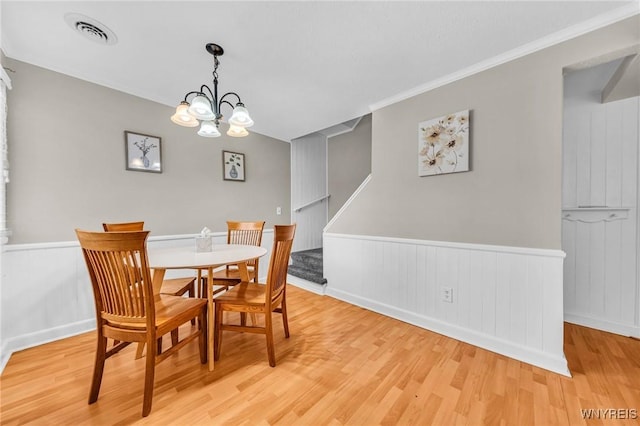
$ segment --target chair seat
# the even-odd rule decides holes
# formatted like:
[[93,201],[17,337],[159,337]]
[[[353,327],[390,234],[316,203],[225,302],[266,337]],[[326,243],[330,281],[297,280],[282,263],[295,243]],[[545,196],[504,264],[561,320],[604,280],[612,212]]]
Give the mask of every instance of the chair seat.
[[179,278],[165,279],[162,284],[160,292],[162,294],[169,295],[180,296],[187,292],[195,282],[195,277],[185,277],[183,278]]
[[[160,294],[154,297],[155,311],[155,322],[158,335],[162,335],[172,330],[176,327],[176,323],[181,324],[190,320],[207,302],[205,299],[193,298],[185,298],[178,296]],[[108,324],[120,328],[124,328],[132,330],[145,330],[145,325],[140,323],[115,321],[111,320]]]
[[266,285],[249,282],[242,282],[215,298],[216,303],[240,304],[245,305],[264,305],[266,300]]

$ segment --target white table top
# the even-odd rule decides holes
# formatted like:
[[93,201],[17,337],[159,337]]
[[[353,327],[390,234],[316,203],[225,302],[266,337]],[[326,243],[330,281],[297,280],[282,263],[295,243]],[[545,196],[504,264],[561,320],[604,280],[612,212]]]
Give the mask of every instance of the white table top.
[[229,264],[247,261],[265,255],[267,252],[266,248],[250,245],[222,244],[224,245],[213,245],[212,252],[196,252],[194,246],[188,247],[156,248],[148,248],[149,267],[153,269],[197,269],[217,267]]

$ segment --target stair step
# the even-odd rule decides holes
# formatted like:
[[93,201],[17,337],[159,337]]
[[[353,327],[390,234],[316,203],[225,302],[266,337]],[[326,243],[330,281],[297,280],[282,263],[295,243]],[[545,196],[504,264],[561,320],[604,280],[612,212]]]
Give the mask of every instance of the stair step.
[[299,278],[318,284],[324,284],[328,282],[323,276],[323,252],[322,248],[300,251],[291,253],[292,265],[289,266],[288,273]]
[[327,280],[322,275],[322,271],[319,272],[315,269],[310,269],[303,266],[299,266],[295,265],[289,265],[288,270],[288,274],[301,278],[305,280],[319,284],[326,284]]
[[294,265],[301,266],[311,269],[317,269],[322,271],[323,265],[323,258],[322,248],[314,249],[295,252],[291,253],[292,260]]

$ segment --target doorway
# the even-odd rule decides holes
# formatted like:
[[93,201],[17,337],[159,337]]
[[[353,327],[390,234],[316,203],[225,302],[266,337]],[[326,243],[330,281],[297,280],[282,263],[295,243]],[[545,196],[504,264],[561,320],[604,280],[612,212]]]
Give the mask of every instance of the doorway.
[[[620,77],[621,67],[630,68],[628,57],[566,73],[564,80],[562,232],[562,246],[567,255],[564,265],[564,308],[566,321],[623,335],[640,337],[639,231],[640,227],[638,212],[640,151],[639,132],[640,97],[632,91],[611,97],[615,90],[612,86]],[[631,63],[638,58],[631,57]]]

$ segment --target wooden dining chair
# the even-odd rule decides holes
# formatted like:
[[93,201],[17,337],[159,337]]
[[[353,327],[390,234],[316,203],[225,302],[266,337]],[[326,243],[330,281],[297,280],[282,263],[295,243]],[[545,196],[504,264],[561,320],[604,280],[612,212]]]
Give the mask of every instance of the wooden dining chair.
[[[204,365],[207,361],[206,342],[206,300],[159,294],[154,296],[151,274],[149,269],[146,246],[149,231],[127,232],[91,232],[76,230],[77,235],[89,273],[93,289],[97,323],[97,344],[94,369],[88,404],[97,402],[106,359],[112,356],[132,342],[146,342],[145,380],[142,416],[146,416],[150,413],[152,402],[155,371],[155,365],[168,357],[194,339],[199,338],[200,360]],[[199,327],[188,336],[161,354],[157,352],[155,343],[158,337],[197,317]],[[106,343],[108,337],[121,342],[116,346],[108,349]]]
[[[236,244],[260,246],[265,222],[263,221],[244,222],[234,221],[227,221],[227,244]],[[213,284],[215,286],[215,294],[228,288],[241,282],[240,272],[237,264],[229,264],[224,269],[213,272]],[[258,281],[259,273],[259,259],[254,259],[247,262],[247,271],[249,276],[249,280]],[[207,277],[202,277],[201,295],[205,293],[206,289]]]
[[[214,359],[218,360],[220,356],[223,331],[230,331],[266,334],[267,351],[270,366],[275,367],[275,352],[274,348],[272,312],[277,312],[282,314],[285,337],[289,338],[289,333],[286,304],[286,286],[288,266],[296,225],[275,225],[274,230],[274,239],[266,285],[250,282],[241,282],[214,299],[215,311]],[[264,327],[253,322],[251,326],[227,324],[223,322],[224,311],[264,314],[265,318]]]
[[[195,288],[196,277],[185,277],[181,278],[176,278],[164,279],[159,293],[180,296],[188,293],[188,297],[196,297]],[[138,222],[108,223],[103,223],[103,228],[105,232],[138,231],[142,231],[145,223],[142,221]]]

